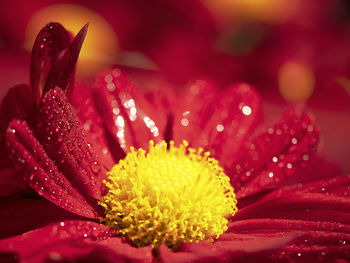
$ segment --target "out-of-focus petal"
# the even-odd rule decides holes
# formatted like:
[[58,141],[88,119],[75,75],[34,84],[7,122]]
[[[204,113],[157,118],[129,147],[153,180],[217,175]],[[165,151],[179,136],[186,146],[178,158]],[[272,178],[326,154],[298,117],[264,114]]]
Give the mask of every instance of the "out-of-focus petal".
[[59,88],[55,88],[46,93],[43,98],[39,107],[37,131],[39,135],[40,141],[51,159],[55,161],[66,178],[82,193],[100,200],[101,196],[102,179],[105,177],[105,170],[97,160],[93,147],[87,141],[81,125],[78,121],[76,116],[63,91]]
[[70,219],[81,219],[81,217],[73,214],[43,199],[13,198],[2,198],[0,201],[0,237],[3,238],[20,234],[31,230],[36,229],[59,220]]
[[207,80],[198,80],[186,86],[184,93],[183,100],[175,100],[172,105],[174,113],[174,120],[172,128],[173,139],[176,144],[181,144],[183,140],[187,140],[191,145],[193,147],[199,147],[201,146],[198,140],[198,135],[203,131],[208,120],[215,110],[215,96],[217,91],[211,82]]
[[[25,184],[22,172],[21,171],[17,171],[15,168],[11,167],[6,168],[2,167],[0,171],[0,196],[2,197],[9,196],[13,194],[28,190],[30,189],[25,185]],[[6,150],[5,146],[3,150]]]
[[117,69],[116,69],[99,77],[93,90],[96,105],[112,138],[117,141],[125,152],[128,152],[131,146],[138,148],[141,147],[147,149],[149,140],[153,140],[157,143],[161,143],[166,124],[166,120],[164,112],[155,112],[152,107],[137,89],[134,83]]
[[88,246],[87,243],[100,240],[114,235],[114,231],[101,224],[88,221],[81,221],[75,220],[73,221],[63,221],[31,231],[21,235],[1,240],[0,241],[0,261],[1,259],[1,255],[7,254],[6,256],[13,254],[22,262],[53,262],[65,259],[67,261],[73,260],[81,255],[89,254],[94,248],[93,246]]
[[306,166],[310,158],[314,155],[318,141],[318,130],[308,115],[293,109],[287,112],[279,122],[259,135],[254,139],[246,143],[246,147],[241,151],[240,155],[233,165],[231,173],[231,181],[237,191],[238,198],[244,197],[266,190],[272,189],[281,184],[289,177],[293,175],[299,168]]
[[59,170],[56,165],[47,155],[41,144],[37,140],[28,126],[24,121],[12,120],[6,134],[6,143],[9,153],[9,157],[14,163],[23,173],[24,180],[28,183],[30,187],[40,195],[44,197],[48,200],[61,207],[76,214],[92,218],[96,218],[99,210],[96,204],[94,203],[89,204],[84,197]]
[[117,141],[113,140],[108,132],[106,127],[96,108],[99,106],[95,104],[93,100],[92,93],[90,88],[82,84],[78,84],[74,89],[71,99],[71,102],[75,109],[77,109],[77,115],[83,127],[86,134],[87,140],[94,148],[98,158],[104,167],[109,171],[115,163],[125,156],[124,152],[120,147]]
[[39,104],[41,97],[42,97],[46,81],[52,66],[52,65],[60,54],[61,55],[64,50],[68,50],[71,44],[71,37],[69,33],[65,30],[63,26],[58,23],[49,23],[40,31],[35,41],[32,52],[31,63],[31,85],[36,99],[36,103]]

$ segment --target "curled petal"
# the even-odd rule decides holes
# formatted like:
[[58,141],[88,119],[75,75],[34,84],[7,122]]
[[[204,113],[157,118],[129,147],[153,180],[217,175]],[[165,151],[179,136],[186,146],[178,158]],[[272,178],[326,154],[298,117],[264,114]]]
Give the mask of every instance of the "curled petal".
[[55,164],[47,155],[41,144],[37,140],[25,122],[17,120],[12,120],[6,134],[6,142],[10,157],[10,158],[14,163],[22,172],[25,180],[33,190],[53,203],[69,211],[82,216],[93,218],[97,217],[99,210],[96,204],[93,203],[89,204],[79,191],[77,191],[67,179],[59,170]]
[[95,102],[97,107],[112,138],[119,143],[121,148],[127,152],[131,146],[147,148],[149,140],[153,140],[157,143],[161,143],[166,124],[165,116],[163,112],[156,112],[137,90],[135,84],[118,70],[116,69],[111,72],[102,75],[98,80],[94,88]]
[[81,48],[87,32],[88,24],[86,24],[79,32],[74,39],[69,47],[69,48],[63,50],[56,56],[51,65],[51,68],[46,80],[44,89],[42,94],[44,94],[57,86],[66,91],[69,98],[75,86],[75,68]]
[[101,181],[105,175],[105,172],[98,161],[91,145],[87,143],[83,129],[78,121],[76,116],[63,91],[59,88],[55,88],[45,94],[39,107],[38,122],[38,134],[47,154],[55,161],[65,176],[81,193],[99,200],[101,197]]
[[36,39],[32,50],[31,65],[31,85],[34,92],[37,104],[39,104],[41,98],[43,94],[44,89],[47,78],[54,62],[61,53],[62,51],[66,50],[70,47],[71,43],[71,38],[69,33],[65,30],[63,26],[58,23],[49,23],[40,31]]

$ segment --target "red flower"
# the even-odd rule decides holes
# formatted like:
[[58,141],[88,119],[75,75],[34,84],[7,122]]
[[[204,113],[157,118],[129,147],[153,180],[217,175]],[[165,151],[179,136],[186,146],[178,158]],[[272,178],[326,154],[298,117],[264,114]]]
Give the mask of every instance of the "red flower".
[[[246,84],[235,85],[222,92],[216,92],[207,81],[198,81],[188,86],[181,100],[165,88],[143,96],[129,79],[117,69],[100,76],[92,89],[72,83],[75,62],[86,31],[86,26],[73,41],[59,24],[50,24],[41,31],[34,46],[32,62],[32,86],[34,93],[25,85],[13,87],[3,101],[1,113],[2,143],[6,145],[6,152],[2,152],[2,167],[7,167],[8,175],[4,177],[2,172],[3,185],[14,185],[11,191],[0,190],[3,197],[24,188],[10,178],[22,178],[38,195],[28,194],[1,198],[0,227],[3,238],[0,242],[0,259],[4,261],[39,262],[49,261],[82,262],[122,262],[127,261],[154,262],[203,262],[244,260],[248,262],[265,261],[337,261],[350,260],[350,200],[347,196],[350,189],[350,178],[346,176],[326,178],[329,173],[322,162],[314,162],[310,169],[305,168],[316,148],[319,133],[308,116],[295,110],[289,111],[272,127],[258,128],[262,111],[260,98],[252,88]],[[125,156],[130,146],[146,148],[150,139],[159,144],[162,140],[174,140],[177,145],[185,138],[193,147],[202,147],[210,152],[220,161],[235,188],[239,210],[230,220],[227,231],[213,242],[183,243],[174,253],[164,245],[155,250],[150,246],[136,248],[125,239],[118,236],[114,230],[99,222],[105,215],[98,203],[106,193],[102,180],[106,178],[106,171]],[[17,169],[6,161],[8,156]]]

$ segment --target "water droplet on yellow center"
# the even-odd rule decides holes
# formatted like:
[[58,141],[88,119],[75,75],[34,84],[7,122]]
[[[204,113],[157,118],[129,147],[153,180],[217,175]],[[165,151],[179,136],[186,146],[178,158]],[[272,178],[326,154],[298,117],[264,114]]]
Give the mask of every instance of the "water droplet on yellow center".
[[131,152],[108,172],[109,178],[105,183],[109,190],[100,203],[105,209],[105,217],[102,221],[110,227],[115,229],[118,234],[126,237],[138,247],[150,245],[156,248],[162,243],[174,250],[183,242],[198,242],[202,240],[212,241],[226,231],[228,222],[227,216],[234,215],[237,210],[235,194],[229,179],[219,165],[217,160],[209,157],[209,153],[201,149],[197,150],[188,147],[187,141],[176,148],[172,141],[168,150],[165,142],[160,145],[155,145],[151,140],[148,153],[142,149],[135,150],[131,148]]

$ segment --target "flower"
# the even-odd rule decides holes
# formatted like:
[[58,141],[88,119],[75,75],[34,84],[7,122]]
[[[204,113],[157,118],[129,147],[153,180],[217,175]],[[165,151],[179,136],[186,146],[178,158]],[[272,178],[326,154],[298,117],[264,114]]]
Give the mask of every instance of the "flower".
[[[57,261],[74,262],[198,262],[243,260],[248,261],[295,261],[306,262],[317,260],[322,262],[349,260],[350,222],[349,176],[333,176],[333,169],[318,161],[306,169],[315,152],[318,139],[318,131],[307,114],[295,109],[286,112],[278,123],[264,128],[260,125],[261,113],[261,98],[248,84],[237,84],[221,92],[216,91],[209,82],[202,80],[197,81],[187,87],[181,99],[165,87],[145,96],[137,89],[135,84],[119,70],[115,69],[100,76],[91,90],[82,84],[74,84],[72,76],[81,44],[86,33],[85,26],[73,41],[64,28],[57,24],[49,24],[40,33],[34,46],[32,61],[32,90],[26,85],[13,87],[3,101],[1,112],[1,141],[6,147],[4,166],[12,169],[4,180],[6,184],[12,183],[16,186],[11,190],[18,195],[1,198],[0,226],[3,238],[0,242],[0,260],[31,262]],[[238,212],[228,220],[228,230],[213,242],[183,242],[175,252],[163,244],[154,249],[150,245],[137,248],[125,238],[117,235],[115,230],[101,223],[104,213],[99,205],[107,191],[103,182],[106,178],[106,171],[120,160],[128,160],[130,146],[146,149],[150,139],[156,143],[173,140],[176,146],[186,139],[193,148],[202,147],[218,159],[233,184],[238,202]],[[17,193],[23,187],[9,180],[19,174],[36,194],[27,191],[25,195]],[[6,160],[8,156],[17,169],[15,170]]]

